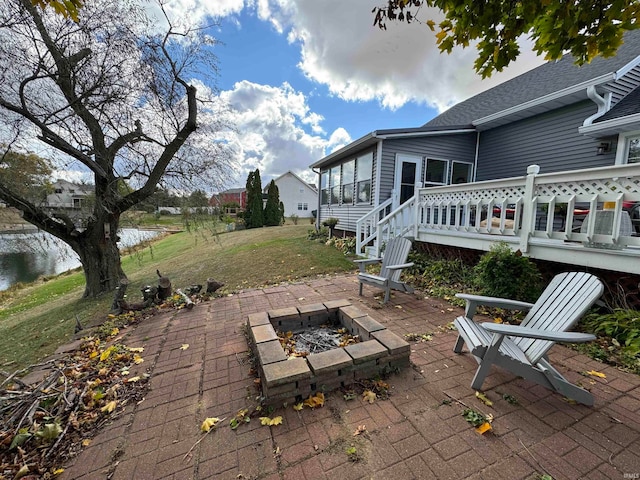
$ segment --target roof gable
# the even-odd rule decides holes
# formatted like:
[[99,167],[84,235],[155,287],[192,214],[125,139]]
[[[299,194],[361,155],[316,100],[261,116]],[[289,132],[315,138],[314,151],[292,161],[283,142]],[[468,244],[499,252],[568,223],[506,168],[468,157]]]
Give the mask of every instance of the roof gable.
[[[616,79],[616,73],[626,71],[630,64],[640,63],[640,30],[626,32],[623,43],[614,57],[608,58],[597,57],[590,63],[579,67],[574,64],[574,58],[569,55],[563,56],[560,60],[547,63],[487,90],[457,104],[425,124],[425,126],[439,126],[469,124],[478,125],[484,119],[509,115],[510,111],[522,108],[546,98],[551,101],[565,95],[577,94],[575,100],[586,98],[586,87],[591,84],[602,83]],[[572,92],[572,87],[580,87],[577,92]]]

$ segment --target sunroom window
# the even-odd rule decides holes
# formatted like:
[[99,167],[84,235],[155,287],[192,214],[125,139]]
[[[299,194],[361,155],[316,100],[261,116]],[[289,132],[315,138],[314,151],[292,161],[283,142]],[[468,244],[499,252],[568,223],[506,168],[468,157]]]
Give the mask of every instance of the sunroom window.
[[329,191],[329,172],[330,171],[326,170],[321,172],[321,204],[329,204],[329,198],[330,200]]
[[330,171],[330,183],[331,193],[330,204],[338,204],[340,196],[340,165],[332,167]]
[[357,194],[357,203],[370,203],[371,199],[371,189],[372,167],[372,155],[368,154],[358,158],[356,164]]
[[342,204],[353,204],[354,186],[355,160],[352,160],[347,162],[342,165]]

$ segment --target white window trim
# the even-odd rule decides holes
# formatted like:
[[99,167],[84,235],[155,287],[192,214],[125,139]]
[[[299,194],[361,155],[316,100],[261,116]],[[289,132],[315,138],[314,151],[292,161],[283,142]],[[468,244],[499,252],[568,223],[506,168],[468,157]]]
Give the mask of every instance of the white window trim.
[[633,138],[640,137],[640,130],[630,132],[620,133],[618,137],[618,141],[616,153],[615,165],[625,165],[627,164],[629,145],[629,140]]

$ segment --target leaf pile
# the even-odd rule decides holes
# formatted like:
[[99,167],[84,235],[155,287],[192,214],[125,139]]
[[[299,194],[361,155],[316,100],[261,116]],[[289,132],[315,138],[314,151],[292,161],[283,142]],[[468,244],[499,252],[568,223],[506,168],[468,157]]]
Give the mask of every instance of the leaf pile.
[[16,372],[0,384],[0,478],[17,478],[29,474],[36,478],[48,478],[62,471],[59,467],[90,443],[91,439],[104,424],[108,422],[112,413],[129,403],[138,401],[143,397],[147,385],[146,376],[130,376],[130,370],[144,361],[141,355],[142,347],[132,348],[116,343],[106,347],[98,337],[87,337],[77,350],[63,357],[39,365],[50,367],[50,371],[40,383],[28,385],[18,379],[16,375],[24,372]]

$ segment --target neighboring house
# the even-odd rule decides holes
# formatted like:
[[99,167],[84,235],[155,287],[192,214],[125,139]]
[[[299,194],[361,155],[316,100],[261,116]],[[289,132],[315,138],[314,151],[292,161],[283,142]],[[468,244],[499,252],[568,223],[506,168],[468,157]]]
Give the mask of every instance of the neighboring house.
[[[284,213],[285,217],[289,217],[294,214],[302,218],[309,218],[313,216],[312,211],[316,209],[318,191],[291,171],[288,171],[274,180],[279,192],[279,197],[284,206]],[[267,193],[268,189],[268,185],[263,189],[263,193]]]
[[[224,205],[232,204],[234,203],[238,205],[240,210],[244,210],[246,208],[247,200],[246,188],[232,188],[213,195],[209,201],[209,205],[213,207],[220,207]],[[229,211],[225,213],[235,214],[239,212],[233,211]]]
[[65,180],[58,180],[52,184],[53,192],[46,197],[46,206],[50,208],[61,209],[79,210],[85,205],[89,196],[94,194],[94,187],[91,185],[76,184]]
[[524,175],[528,165],[539,164],[541,173],[546,173],[640,162],[640,29],[628,32],[615,57],[594,59],[590,64],[578,67],[570,56],[543,65],[457,104],[421,127],[401,129],[376,130],[312,164],[311,168],[319,170],[320,187],[317,198],[318,224],[329,217],[339,218],[338,229],[355,232],[357,220],[370,211],[385,205],[380,217],[396,208],[412,197],[418,188],[497,179]]

